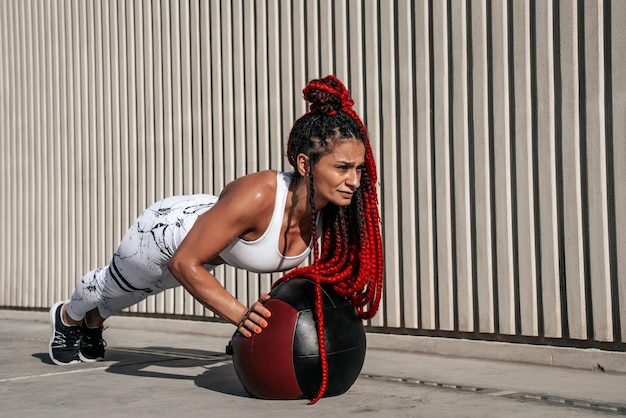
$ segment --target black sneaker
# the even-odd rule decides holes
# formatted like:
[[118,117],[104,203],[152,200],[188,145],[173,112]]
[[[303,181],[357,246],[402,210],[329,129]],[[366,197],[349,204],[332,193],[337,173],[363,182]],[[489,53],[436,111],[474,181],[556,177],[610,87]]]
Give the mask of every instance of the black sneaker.
[[79,353],[81,334],[79,326],[68,326],[64,324],[61,319],[61,313],[62,307],[65,302],[57,302],[50,310],[50,319],[52,330],[52,335],[50,340],[49,355],[52,361],[58,365],[65,365],[74,364],[80,362]]
[[102,337],[103,327],[102,325],[96,328],[90,328],[84,325],[81,328],[81,336],[82,334],[79,353],[79,358],[84,362],[93,362],[105,359],[104,358],[106,342]]

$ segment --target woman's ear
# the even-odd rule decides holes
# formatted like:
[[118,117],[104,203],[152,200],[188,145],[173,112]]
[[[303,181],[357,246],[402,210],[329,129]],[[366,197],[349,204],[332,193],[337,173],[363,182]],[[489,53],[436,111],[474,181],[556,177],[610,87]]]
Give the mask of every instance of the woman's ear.
[[304,177],[309,175],[310,167],[310,158],[306,155],[302,153],[301,153],[296,156],[297,169],[300,175]]

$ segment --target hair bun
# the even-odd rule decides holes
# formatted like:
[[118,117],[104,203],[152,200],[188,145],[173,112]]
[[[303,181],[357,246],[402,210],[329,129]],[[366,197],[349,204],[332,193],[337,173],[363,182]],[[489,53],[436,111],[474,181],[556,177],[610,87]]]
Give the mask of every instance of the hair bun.
[[310,103],[310,112],[315,113],[321,113],[331,115],[336,114],[339,110],[352,107],[354,103],[350,96],[349,92],[341,81],[332,74],[321,79],[317,79],[310,81],[303,91],[303,95],[305,100]]

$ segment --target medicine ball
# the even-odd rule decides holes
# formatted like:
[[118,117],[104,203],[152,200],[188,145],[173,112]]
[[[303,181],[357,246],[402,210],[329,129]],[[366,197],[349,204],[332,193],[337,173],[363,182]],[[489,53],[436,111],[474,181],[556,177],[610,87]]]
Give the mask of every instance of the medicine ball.
[[[247,392],[256,397],[266,399],[285,399],[314,398],[319,391],[322,376],[315,311],[315,283],[309,280],[296,278],[279,284],[270,293],[271,299],[264,304],[272,314],[268,321],[268,326],[260,333],[247,338],[235,332],[229,347],[237,376]],[[350,302],[336,293],[328,286],[322,286],[325,343],[328,368],[328,384],[324,396],[334,396],[346,392],[356,380],[363,366],[366,348],[365,331],[361,320]]]

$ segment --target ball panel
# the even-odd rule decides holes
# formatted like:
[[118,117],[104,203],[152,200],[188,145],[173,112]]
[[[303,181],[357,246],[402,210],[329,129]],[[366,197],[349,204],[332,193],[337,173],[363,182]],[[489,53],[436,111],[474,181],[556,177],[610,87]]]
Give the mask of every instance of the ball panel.
[[365,357],[366,337],[363,324],[357,313],[351,305],[346,305],[338,308],[324,310],[324,322],[330,324],[325,327],[325,337],[327,353],[336,353],[355,348],[362,350],[362,356]]
[[[325,338],[326,350],[329,354],[339,352],[358,347],[365,353],[366,341],[364,328],[360,319],[354,309],[349,305],[344,307],[323,309],[325,328],[324,332]],[[297,323],[294,339],[294,359],[298,357],[319,356],[319,351],[317,331],[317,323],[313,311],[308,310],[300,312],[300,317]]]
[[[362,368],[364,357],[363,347],[356,347],[345,351],[331,354],[327,354],[328,366],[328,385],[324,397],[335,396],[345,393],[354,383],[358,377]],[[312,357],[301,357],[295,363],[296,373],[298,380],[298,384],[307,398],[311,399],[316,395],[320,387],[321,381],[321,376],[320,361],[318,356]]]
[[[349,304],[341,307],[324,309],[325,337],[327,361],[329,369],[328,386],[325,396],[332,396],[341,394],[347,391],[358,378],[364,362],[366,350],[366,339],[364,327],[355,310]],[[297,323],[294,341],[294,366],[299,386],[308,398],[314,397],[321,383],[321,370],[316,325],[312,311],[300,312],[300,317]]]
[[237,334],[233,338],[232,344],[233,350],[233,363],[239,379],[247,392],[257,397],[267,399],[295,399],[301,397],[303,393],[299,386],[294,370],[292,351],[295,330],[299,314],[292,306],[278,299],[271,299],[265,304],[272,313],[272,317],[268,319],[268,326],[260,334],[247,338]]
[[317,327],[313,312],[310,310],[300,311],[300,315],[296,325],[296,329],[294,337],[293,350],[293,355],[294,359],[301,357],[319,356],[319,347],[318,342]]

